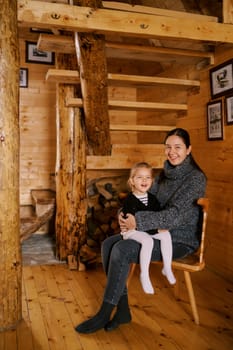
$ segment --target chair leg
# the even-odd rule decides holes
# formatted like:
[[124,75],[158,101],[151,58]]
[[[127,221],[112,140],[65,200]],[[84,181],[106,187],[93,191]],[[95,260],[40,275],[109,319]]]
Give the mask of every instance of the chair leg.
[[198,325],[199,325],[199,317],[197,308],[196,303],[195,297],[191,280],[190,273],[188,271],[184,271],[184,275],[186,286],[188,291],[189,297],[190,302],[193,315],[195,323]]
[[176,276],[176,284],[174,286],[174,292],[175,298],[176,300],[180,300],[180,271],[177,271]]

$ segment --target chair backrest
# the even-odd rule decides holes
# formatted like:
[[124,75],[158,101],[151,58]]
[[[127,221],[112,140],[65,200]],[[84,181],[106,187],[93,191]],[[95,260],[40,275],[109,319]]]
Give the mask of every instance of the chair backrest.
[[199,261],[200,265],[203,261],[204,251],[205,240],[206,230],[207,220],[209,205],[209,199],[207,198],[199,198],[197,202],[200,207],[202,208],[202,212],[203,216],[202,218],[201,235],[201,240],[199,250]]

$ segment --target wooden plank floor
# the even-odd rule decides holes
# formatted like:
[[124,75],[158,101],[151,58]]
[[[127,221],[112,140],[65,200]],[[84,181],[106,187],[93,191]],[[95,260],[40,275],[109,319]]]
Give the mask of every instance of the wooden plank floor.
[[0,350],[7,350],[148,350],[160,349],[169,350],[233,350],[233,285],[206,269],[202,272],[193,274],[193,280],[197,299],[201,325],[195,325],[191,318],[191,314],[184,286],[181,282],[181,291],[182,301],[177,302],[174,298],[173,288],[169,286],[159,270],[158,266],[152,265],[151,270],[152,279],[156,292],[155,296],[143,294],[138,278],[138,272],[134,275],[130,287],[129,295],[133,319],[131,323],[123,326],[112,332],[99,331],[94,334],[80,335],[74,331],[74,327],[79,323],[96,312],[101,300],[105,283],[105,278],[101,266],[84,272],[70,271],[64,263],[54,265],[23,266],[23,318],[16,330],[0,333]]

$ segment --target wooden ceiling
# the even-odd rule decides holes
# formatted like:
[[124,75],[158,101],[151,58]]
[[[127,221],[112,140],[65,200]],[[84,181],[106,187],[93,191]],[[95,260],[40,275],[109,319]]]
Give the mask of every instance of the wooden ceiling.
[[[83,31],[90,31],[90,26],[94,25],[94,32],[105,33],[106,45],[106,54],[108,59],[134,60],[157,63],[162,71],[174,64],[185,65],[196,65],[198,69],[214,63],[213,53],[216,45],[228,42],[232,45],[233,35],[227,27],[222,28],[218,26],[223,20],[224,7],[222,1],[168,0],[130,0],[126,1],[102,1],[103,9],[109,11],[110,17],[105,22],[106,12],[100,13],[100,17],[90,15],[86,10],[76,12],[80,17],[81,26],[84,25]],[[38,48],[45,51],[64,52],[70,53],[74,51],[73,35],[74,29],[74,22],[64,20],[71,17],[72,13],[68,11],[68,5],[79,4],[81,0],[42,0],[43,3],[48,3],[48,7],[39,8],[31,6],[30,10],[33,15],[31,19],[23,9],[28,3],[23,0],[19,0],[19,20],[20,36],[28,40],[38,40]],[[54,10],[55,15],[61,4],[65,4],[63,20],[59,23],[48,21],[49,14]],[[50,30],[52,35],[37,35],[29,30],[33,25],[39,29]],[[85,19],[92,16],[97,22],[91,21],[89,25]],[[152,28],[151,32],[146,30],[147,26]],[[141,33],[144,25],[146,34]],[[226,0],[228,7],[231,0]],[[144,21],[139,24],[140,28],[138,29],[138,21]],[[38,1],[28,1],[36,4]],[[151,18],[152,22],[148,22]]]
[[[163,37],[160,33],[158,36],[137,34],[127,33],[127,28],[122,28],[122,32],[117,33],[109,31],[105,31],[106,45],[106,54],[108,59],[117,59],[143,61],[148,61],[160,64],[163,70],[175,63],[182,64],[193,64],[200,68],[205,64],[213,64],[213,54],[215,46],[222,42],[225,38],[213,40],[206,35],[206,39],[202,36],[200,41],[197,36],[194,40],[190,40],[187,36],[179,34],[179,27],[177,33]],[[211,27],[206,29],[206,34],[210,34],[213,25],[222,21],[222,1],[210,1],[178,0],[174,1],[166,0],[130,0],[126,1],[102,1],[104,9],[117,10],[124,14],[130,13],[141,16],[145,14],[159,16],[175,19],[186,26],[189,22],[209,24]],[[35,27],[51,30],[54,36],[42,35],[38,43],[38,48],[45,51],[57,51],[61,52],[61,48],[68,53],[73,52],[74,48],[74,43],[61,35],[70,33],[72,39],[72,27],[67,27],[68,31],[55,26],[52,29],[50,23],[46,29],[46,24],[42,25],[40,21],[46,14],[46,7],[44,15],[40,9],[41,16],[37,24],[35,20]],[[30,23],[25,26],[25,20],[19,22],[20,32],[20,36],[28,40],[36,35],[29,32]],[[55,1],[41,0],[45,3],[69,4],[79,2],[68,0],[59,0]],[[172,33],[173,28],[168,28],[167,31]],[[170,27],[174,24],[169,22]],[[127,19],[124,25],[127,26]],[[36,13],[36,6],[34,8]]]

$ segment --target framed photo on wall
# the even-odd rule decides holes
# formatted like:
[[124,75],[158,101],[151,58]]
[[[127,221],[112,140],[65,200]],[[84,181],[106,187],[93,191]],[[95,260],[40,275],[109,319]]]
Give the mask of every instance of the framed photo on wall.
[[229,124],[233,124],[233,94],[229,96],[228,95],[225,99],[226,113],[226,122],[229,126]]
[[19,76],[20,74],[19,80],[19,84],[21,88],[27,88],[28,86],[28,68],[20,68]]
[[36,42],[32,42],[26,41],[26,62],[31,63],[46,64],[53,65],[54,63],[55,56],[54,52],[41,51],[37,49],[37,44]]
[[233,61],[232,59],[230,60],[225,62],[220,65],[210,69],[210,78],[211,98],[213,99],[227,94],[233,92]]
[[223,140],[223,115],[222,100],[215,100],[217,101],[209,102],[207,105],[207,124],[208,140]]

